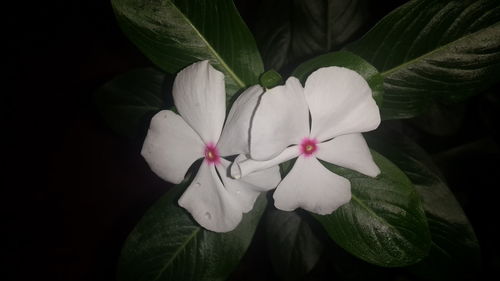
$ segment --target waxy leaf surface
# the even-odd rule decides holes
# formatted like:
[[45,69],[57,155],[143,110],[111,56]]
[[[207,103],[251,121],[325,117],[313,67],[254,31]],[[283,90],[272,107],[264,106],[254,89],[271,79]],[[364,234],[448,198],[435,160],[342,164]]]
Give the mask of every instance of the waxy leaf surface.
[[416,274],[432,280],[472,280],[478,275],[481,261],[479,245],[473,229],[457,200],[447,186],[439,172],[425,151],[408,138],[396,132],[392,132],[383,137],[373,137],[367,138],[370,145],[385,155],[401,168],[410,179],[414,185],[423,202],[424,209],[429,223],[432,241],[430,254],[424,259],[410,268]]
[[226,0],[112,0],[113,8],[121,28],[131,41],[155,64],[168,73],[174,73],[195,62],[203,60],[209,60],[213,66],[225,74],[226,88],[229,100],[238,90],[257,83],[258,76],[263,72],[263,66],[261,58],[252,35],[241,18],[232,1]]
[[325,162],[322,163],[332,171],[349,179],[351,183],[352,200],[329,215],[322,216],[318,215],[314,216],[323,226],[334,241],[343,248],[355,256],[373,264],[388,267],[395,267],[413,264],[423,259],[428,253],[430,246],[430,236],[427,222],[420,198],[406,175],[396,166],[384,157],[377,153],[372,151],[373,158],[382,172],[375,179],[347,169],[338,167]]
[[413,117],[421,113],[433,99],[449,102],[462,100],[483,90],[498,82],[498,74],[500,70],[500,0],[449,0],[445,1],[425,0],[411,1],[395,10],[385,17],[361,39],[350,45],[346,49],[364,58],[378,69],[384,79],[384,104],[381,110],[384,119],[407,118]]
[[252,211],[244,215],[243,220],[235,230],[227,233],[217,233],[206,230],[197,224],[185,210],[178,206],[177,200],[186,187],[182,184],[175,187],[160,199],[144,216],[129,236],[122,251],[118,267],[118,281],[146,281],[163,280],[206,281],[225,280],[237,265],[251,242],[255,230],[266,204],[265,196],[261,195],[257,200]]

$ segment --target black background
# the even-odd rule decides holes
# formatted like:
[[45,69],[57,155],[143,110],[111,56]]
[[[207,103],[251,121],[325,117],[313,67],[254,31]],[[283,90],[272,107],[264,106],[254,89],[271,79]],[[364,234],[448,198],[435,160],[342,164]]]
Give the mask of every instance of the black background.
[[[2,141],[5,152],[3,159],[2,217],[3,254],[7,263],[3,266],[7,280],[114,280],[115,267],[121,246],[128,233],[148,207],[169,188],[169,184],[162,181],[153,174],[139,155],[141,141],[124,138],[115,134],[105,125],[95,107],[92,95],[97,88],[117,75],[134,68],[152,65],[127,39],[118,28],[109,1],[83,0],[21,3],[3,8],[3,18],[7,20],[4,37],[7,47],[4,66],[3,109],[5,114]],[[430,152],[434,155],[475,228],[482,247],[485,271],[499,274],[497,198],[498,176],[500,172],[497,126],[499,103],[497,87],[472,99],[463,109],[465,118],[459,130],[448,136],[435,136],[422,131],[418,126],[410,122],[405,123],[405,130]],[[276,280],[263,246],[258,237],[240,266],[230,280]],[[371,4],[371,16],[363,31],[368,30],[377,20],[404,1],[387,1]],[[246,22],[252,27],[259,1],[236,1]],[[462,153],[446,154],[452,148],[479,141],[479,145]]]

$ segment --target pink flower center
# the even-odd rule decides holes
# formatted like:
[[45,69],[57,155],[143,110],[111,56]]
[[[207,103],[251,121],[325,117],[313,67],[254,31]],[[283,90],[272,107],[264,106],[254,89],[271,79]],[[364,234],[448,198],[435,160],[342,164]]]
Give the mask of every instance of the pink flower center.
[[205,148],[204,153],[206,161],[209,163],[207,164],[219,164],[220,162],[220,157],[216,146],[210,143],[205,146]]
[[318,143],[316,139],[306,138],[305,138],[301,141],[300,148],[300,152],[302,156],[308,157],[314,154],[317,150],[318,149],[317,144]]

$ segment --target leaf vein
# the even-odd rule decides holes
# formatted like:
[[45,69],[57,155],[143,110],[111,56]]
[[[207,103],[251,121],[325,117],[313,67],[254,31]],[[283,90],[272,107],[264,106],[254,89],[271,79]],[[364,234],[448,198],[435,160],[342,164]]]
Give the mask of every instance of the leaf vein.
[[195,231],[186,239],[174,253],[171,257],[159,271],[156,277],[151,280],[155,281],[153,280],[159,280],[159,279],[165,270],[174,262],[178,255],[180,255],[182,251],[184,251],[186,246],[190,243],[192,239],[194,239],[201,229],[200,227],[197,227]]
[[193,22],[188,18],[186,16],[173,2],[172,5],[178,12],[185,21],[193,30],[200,39],[206,46],[207,48],[219,62],[221,65],[227,72],[236,83],[242,88],[246,86],[246,85],[234,72],[228,65],[225,61],[219,54],[205,38],[200,32],[196,26],[194,26]]

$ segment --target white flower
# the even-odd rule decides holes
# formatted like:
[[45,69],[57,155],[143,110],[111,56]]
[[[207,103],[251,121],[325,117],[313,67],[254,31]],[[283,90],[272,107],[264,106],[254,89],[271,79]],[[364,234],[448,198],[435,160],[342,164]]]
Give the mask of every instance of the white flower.
[[263,94],[252,121],[250,136],[250,153],[251,159],[233,164],[231,171],[232,176],[236,178],[257,170],[272,166],[298,157],[290,172],[281,182],[274,193],[275,206],[280,210],[290,211],[299,207],[318,214],[328,214],[349,201],[351,197],[350,182],[346,179],[329,171],[320,163],[318,159],[374,177],[381,172],[373,160],[368,147],[361,133],[377,128],[380,122],[379,110],[373,98],[369,85],[359,74],[349,69],[338,67],[329,67],[320,69],[310,74],[304,88],[296,78],[290,77],[284,86],[275,87]]
[[[153,171],[162,179],[176,184],[182,182],[191,164],[198,159],[204,158],[198,171],[192,182],[178,201],[179,205],[187,209],[198,223],[207,229],[218,232],[226,232],[234,229],[241,220],[242,214],[251,210],[259,192],[274,188],[280,180],[278,167],[273,167],[237,180],[228,177],[229,161],[221,157],[248,153],[248,131],[250,119],[262,90],[259,86],[250,87],[236,100],[230,112],[223,130],[225,115],[225,92],[224,75],[215,69],[205,60],[185,68],[177,75],[173,87],[174,103],[180,115],[168,110],[159,111],[153,118],[141,153]],[[245,156],[239,155],[236,160],[244,160]]]

